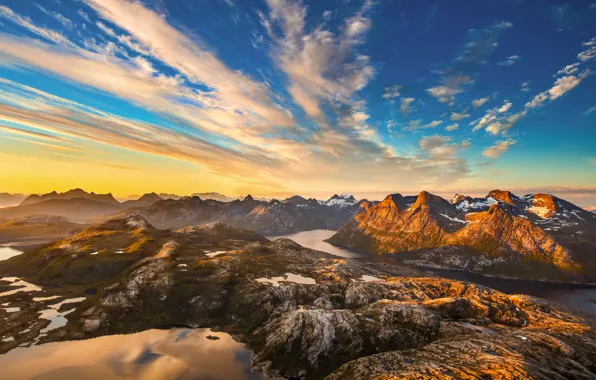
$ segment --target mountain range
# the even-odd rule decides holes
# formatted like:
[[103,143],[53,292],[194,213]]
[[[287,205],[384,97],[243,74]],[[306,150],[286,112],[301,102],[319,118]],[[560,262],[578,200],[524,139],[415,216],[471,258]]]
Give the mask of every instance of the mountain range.
[[41,195],[32,195],[23,200],[20,205],[0,209],[0,219],[7,221],[39,215],[59,216],[73,222],[90,224],[96,221],[134,214],[141,215],[159,228],[181,228],[186,226],[214,222],[225,222],[240,228],[244,228],[271,235],[284,234],[315,229],[337,229],[357,212],[373,204],[365,200],[357,201],[351,194],[334,195],[325,201],[304,198],[298,195],[282,200],[273,200],[255,199],[250,195],[236,199],[216,193],[203,193],[199,196],[165,198],[155,193],[148,193],[136,199],[119,202],[110,194],[87,193],[79,188],[62,193],[53,192]]
[[592,282],[596,281],[596,215],[559,198],[546,194],[531,194],[519,197],[507,191],[493,190],[483,198],[473,198],[463,195],[457,195],[450,201],[423,191],[417,196],[389,195],[381,202],[356,215],[345,224],[328,241],[333,244],[375,254],[391,254],[410,264],[447,269],[465,270],[506,277]]
[[164,199],[156,193],[146,194],[137,199],[120,203],[110,194],[97,194],[75,189],[64,193],[52,193],[27,197],[20,205],[0,209],[0,217],[5,226],[2,230],[3,241],[29,236],[25,232],[28,218],[47,218],[48,226],[53,223],[48,216],[64,217],[54,227],[44,227],[52,238],[70,236],[81,225],[137,214],[159,229],[175,229],[215,222],[223,222],[235,227],[273,236],[317,229],[338,230],[328,241],[333,244],[372,254],[388,254],[411,265],[478,272],[493,276],[547,280],[596,282],[596,214],[550,194],[532,194],[518,196],[508,191],[494,190],[480,199],[457,193],[450,201],[424,191],[416,196],[392,194],[380,202],[360,201],[350,194],[335,195],[324,201],[297,195],[281,200],[261,200],[248,196],[234,200],[217,193],[204,193],[205,198],[214,197],[222,200],[204,199],[198,196]]
[[88,193],[86,191],[76,188],[63,193],[52,192],[40,195],[34,194],[30,195],[23,200],[19,205],[29,205],[49,200],[68,200],[77,198],[81,198],[93,200],[99,202],[110,204],[120,204],[111,194],[95,194],[94,192]]
[[257,200],[249,195],[241,200],[237,199],[230,202],[223,202],[215,200],[204,200],[198,196],[184,198],[177,200],[170,199],[157,202],[147,207],[133,207],[106,217],[123,217],[129,215],[140,215],[158,228],[166,229],[174,229],[186,226],[214,222],[224,222],[236,227],[250,230],[269,235],[284,234],[315,229],[336,229],[358,212],[372,204],[365,200],[358,201],[351,195],[340,196],[334,195],[326,201],[320,201],[313,198],[307,199],[297,195],[280,201],[276,200],[267,201]]

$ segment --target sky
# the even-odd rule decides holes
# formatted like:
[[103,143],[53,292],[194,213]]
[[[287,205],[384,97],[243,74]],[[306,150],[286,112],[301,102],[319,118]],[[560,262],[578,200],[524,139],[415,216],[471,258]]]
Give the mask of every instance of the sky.
[[596,204],[596,0],[452,0],[448,1],[404,0],[208,0],[194,1],[172,0],[0,0],[0,191],[26,193],[64,191],[75,187],[122,196],[153,191],[182,194],[211,191],[229,194],[326,196],[346,192],[374,199],[389,193],[416,193],[424,189],[445,195],[457,192],[481,196],[491,189],[509,189],[517,193],[550,192],[586,207]]

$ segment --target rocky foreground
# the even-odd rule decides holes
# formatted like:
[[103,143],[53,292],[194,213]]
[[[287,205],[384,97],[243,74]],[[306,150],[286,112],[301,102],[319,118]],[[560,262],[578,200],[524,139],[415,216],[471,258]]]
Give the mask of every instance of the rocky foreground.
[[[437,378],[478,379],[596,379],[596,320],[590,316],[576,313],[544,300],[522,295],[510,296],[482,286],[435,277],[431,274],[400,266],[341,259],[305,248],[284,238],[271,242],[257,234],[218,224],[167,231],[155,229],[141,217],[130,216],[91,227],[73,237],[29,251],[0,265],[0,274],[22,276],[45,289],[0,296],[3,307],[21,307],[20,311],[9,314],[0,309],[0,351],[4,352],[37,339],[41,342],[88,338],[107,334],[128,333],[162,326],[183,325],[214,328],[231,333],[254,351],[253,366],[267,375],[309,379],[433,379]],[[36,317],[39,308],[31,299],[42,294],[57,295],[55,303],[66,297],[85,296],[85,301],[73,304],[75,309],[66,316],[68,323],[41,336],[35,333],[44,328]],[[0,294],[11,286],[4,281],[0,286]]]

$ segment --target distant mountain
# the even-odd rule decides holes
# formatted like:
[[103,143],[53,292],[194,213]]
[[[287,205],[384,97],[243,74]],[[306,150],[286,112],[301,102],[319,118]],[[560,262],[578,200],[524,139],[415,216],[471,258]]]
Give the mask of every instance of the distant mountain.
[[339,195],[335,194],[330,198],[326,201],[324,203],[325,205],[335,207],[344,207],[351,206],[357,203],[357,201],[352,194],[345,194]]
[[182,198],[184,197],[179,195],[167,193],[159,193],[158,196],[163,199],[172,199],[177,200]]
[[225,195],[215,192],[205,192],[201,193],[195,193],[191,195],[194,197],[198,197],[202,199],[203,200],[214,200],[222,202],[230,202],[232,201],[241,199],[241,197],[233,197]]
[[[241,196],[230,196],[215,192],[203,192],[201,193],[195,193],[191,195],[194,197],[198,197],[204,200],[213,200],[221,202],[231,202],[237,200],[242,200],[245,198]],[[252,198],[261,201],[267,202],[271,199],[263,197],[251,197]]]
[[8,207],[17,205],[21,203],[26,197],[25,195],[21,194],[0,193],[0,208],[3,207]]
[[81,189],[73,189],[63,193],[52,192],[40,195],[34,194],[29,196],[24,199],[21,205],[30,205],[41,202],[49,200],[67,200],[71,199],[80,198],[88,199],[109,204],[116,205],[121,204],[110,194],[96,194],[93,192],[89,193]]
[[129,215],[140,215],[158,228],[162,229],[171,228],[175,229],[188,226],[212,222],[217,220],[222,214],[222,202],[214,201],[204,201],[198,197],[184,197],[178,200],[172,199],[165,199],[148,206],[140,207],[133,207],[105,217],[106,219],[116,217],[125,217]]
[[391,194],[381,202],[356,215],[339,229],[329,241],[334,244],[354,248],[366,252],[382,254],[392,254],[412,264],[452,269],[459,269],[510,277],[546,279],[565,281],[596,281],[596,215],[559,198],[546,194],[531,194],[519,197],[507,191],[493,190],[484,198],[474,198],[457,195],[449,202],[440,197],[422,191],[417,197]]
[[123,206],[127,208],[132,207],[140,207],[149,206],[153,204],[158,201],[163,200],[160,196],[153,192],[154,193],[148,193],[135,200],[129,200],[122,203],[122,207]]
[[44,240],[52,240],[65,237],[82,231],[85,227],[85,225],[74,223],[61,216],[51,215],[35,215],[27,217],[14,219],[4,223],[0,224],[0,242],[12,242],[21,240],[34,239],[37,241]]
[[203,199],[197,196],[184,198],[177,200],[163,200],[146,207],[133,207],[107,217],[122,217],[126,215],[137,214],[142,216],[158,228],[180,228],[191,225],[214,222],[224,222],[236,227],[270,235],[283,234],[315,229],[334,229],[338,228],[356,213],[372,204],[367,201],[357,202],[352,196],[334,196],[324,203],[313,198],[307,199],[297,195],[281,201],[273,200],[268,202],[255,199],[249,195],[241,199],[224,202],[210,199]]
[[114,203],[108,203],[86,198],[73,198],[69,199],[52,199],[0,209],[0,219],[13,219],[27,217],[40,214],[48,215],[61,216],[75,222],[88,222],[101,216],[106,214],[115,212],[122,209],[122,205],[118,202]]

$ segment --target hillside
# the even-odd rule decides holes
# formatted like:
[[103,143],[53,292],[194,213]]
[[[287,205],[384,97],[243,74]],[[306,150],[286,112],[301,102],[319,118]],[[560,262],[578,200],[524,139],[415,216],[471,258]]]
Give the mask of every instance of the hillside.
[[457,195],[449,202],[440,197],[422,191],[417,197],[405,197],[399,194],[394,194],[357,215],[341,227],[328,241],[333,244],[378,254],[392,254],[412,264],[450,269],[461,269],[502,276],[567,281],[596,281],[596,255],[596,219],[595,215],[559,198],[546,194],[531,194],[521,197],[505,191],[493,190],[484,198],[474,198]]
[[22,240],[34,239],[37,241],[50,240],[65,237],[79,232],[84,229],[84,225],[71,222],[64,217],[52,215],[36,215],[27,217],[15,219],[0,224],[0,243],[17,241]]

